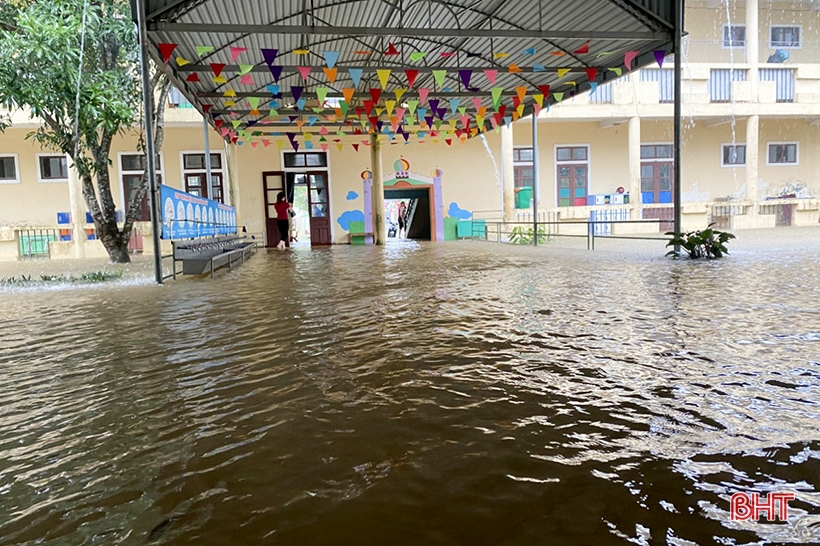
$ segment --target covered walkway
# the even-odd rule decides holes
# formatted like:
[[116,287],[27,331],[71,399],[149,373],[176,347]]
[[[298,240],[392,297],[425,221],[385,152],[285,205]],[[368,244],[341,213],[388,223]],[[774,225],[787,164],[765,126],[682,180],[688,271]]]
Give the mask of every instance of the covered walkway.
[[[580,3],[551,0],[345,0],[325,2],[242,0],[140,0],[134,4],[145,53],[164,65],[173,82],[218,133],[234,145],[267,146],[277,138],[296,150],[369,146],[371,157],[375,243],[385,242],[381,148],[386,142],[416,142],[429,138],[462,141],[533,114],[533,128],[542,109],[614,79],[631,70],[663,59],[679,50],[683,0],[593,0]],[[680,85],[676,86],[676,116],[680,113]],[[679,143],[679,124],[675,122],[675,141]],[[676,185],[680,179],[680,167],[675,165]],[[676,202],[676,220],[679,227],[680,205]],[[680,73],[676,55],[677,82]]]

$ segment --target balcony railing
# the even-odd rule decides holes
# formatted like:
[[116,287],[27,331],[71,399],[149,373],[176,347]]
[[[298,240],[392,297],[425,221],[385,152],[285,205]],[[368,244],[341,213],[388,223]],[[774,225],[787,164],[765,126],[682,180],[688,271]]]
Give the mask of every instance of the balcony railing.
[[790,68],[778,68],[774,69],[768,68],[761,68],[759,71],[759,81],[771,81],[775,82],[776,94],[776,102],[783,102],[787,103],[794,102],[794,71]]
[[710,98],[710,102],[726,103],[732,100],[731,86],[733,81],[746,81],[746,70],[738,69],[711,69],[710,78],[708,84]]

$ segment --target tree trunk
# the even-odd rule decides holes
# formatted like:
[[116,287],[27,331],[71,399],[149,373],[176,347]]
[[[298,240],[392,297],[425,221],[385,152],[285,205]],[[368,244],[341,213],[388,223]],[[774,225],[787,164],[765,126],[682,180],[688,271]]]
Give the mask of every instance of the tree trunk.
[[[171,86],[170,82],[158,68],[151,84],[152,92],[159,86],[159,93],[154,108],[152,119],[154,134],[154,146],[158,155],[164,139],[164,116],[167,99]],[[146,169],[143,174],[140,185],[127,207],[126,216],[122,232],[124,238],[129,238],[135,221],[141,209],[142,202],[145,197],[149,187],[148,173]],[[158,214],[159,211],[152,211],[152,214]]]

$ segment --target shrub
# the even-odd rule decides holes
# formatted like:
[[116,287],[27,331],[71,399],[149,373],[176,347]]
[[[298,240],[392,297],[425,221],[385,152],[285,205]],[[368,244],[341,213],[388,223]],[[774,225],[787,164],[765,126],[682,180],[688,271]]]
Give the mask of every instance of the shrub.
[[712,259],[715,258],[720,258],[729,253],[726,244],[729,240],[736,238],[733,234],[716,230],[711,227],[715,224],[710,224],[708,228],[702,231],[692,231],[685,233],[667,232],[666,235],[670,235],[671,238],[666,247],[679,245],[682,251],[670,250],[666,256],[680,257],[685,249],[691,259],[704,258]]

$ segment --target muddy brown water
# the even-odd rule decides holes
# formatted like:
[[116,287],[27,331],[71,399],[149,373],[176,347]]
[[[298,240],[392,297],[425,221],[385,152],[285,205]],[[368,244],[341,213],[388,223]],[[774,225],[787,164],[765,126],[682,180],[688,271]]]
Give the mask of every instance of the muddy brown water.
[[[654,253],[594,252],[462,242],[259,253],[244,266],[210,279],[183,279],[158,288],[143,269],[100,286],[0,290],[0,544],[335,545],[732,544],[820,542],[820,244],[747,248],[720,262],[671,262]],[[787,524],[729,521],[729,496],[736,491],[795,491]]]

